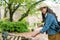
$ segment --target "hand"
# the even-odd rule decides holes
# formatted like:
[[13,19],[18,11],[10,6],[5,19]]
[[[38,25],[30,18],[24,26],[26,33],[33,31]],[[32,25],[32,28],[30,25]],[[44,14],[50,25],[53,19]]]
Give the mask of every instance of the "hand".
[[36,37],[36,35],[31,36],[34,37]]
[[34,35],[31,37],[35,37],[39,34],[41,33],[38,33]]

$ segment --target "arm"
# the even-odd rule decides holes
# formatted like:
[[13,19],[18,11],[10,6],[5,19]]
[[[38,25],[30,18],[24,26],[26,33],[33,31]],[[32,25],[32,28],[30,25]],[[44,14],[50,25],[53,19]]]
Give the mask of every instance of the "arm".
[[40,32],[41,33],[43,33],[47,31],[50,27],[53,21],[53,16],[48,15],[47,17],[43,28]]
[[53,16],[51,16],[49,15],[46,19],[43,29],[39,32],[32,37],[34,37],[41,33],[43,33],[47,31],[50,27],[53,21]]

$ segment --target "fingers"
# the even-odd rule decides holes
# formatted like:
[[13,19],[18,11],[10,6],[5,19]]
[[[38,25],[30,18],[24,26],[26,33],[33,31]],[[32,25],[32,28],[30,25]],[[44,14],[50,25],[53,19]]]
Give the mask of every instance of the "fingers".
[[36,37],[38,35],[34,34],[36,35],[32,35],[32,37]]

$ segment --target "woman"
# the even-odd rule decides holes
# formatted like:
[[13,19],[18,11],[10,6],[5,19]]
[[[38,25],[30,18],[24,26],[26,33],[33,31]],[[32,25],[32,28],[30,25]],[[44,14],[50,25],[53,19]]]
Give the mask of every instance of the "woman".
[[42,16],[44,24],[43,28],[41,28],[43,29],[39,31],[41,32],[39,32],[32,37],[34,37],[39,34],[42,33],[46,32],[48,35],[48,39],[51,40],[60,40],[59,35],[59,31],[58,33],[57,27],[59,26],[57,20],[57,18],[53,11],[49,8],[48,7],[44,2],[44,6],[43,4],[41,4],[42,6],[40,8],[41,13],[42,11]]

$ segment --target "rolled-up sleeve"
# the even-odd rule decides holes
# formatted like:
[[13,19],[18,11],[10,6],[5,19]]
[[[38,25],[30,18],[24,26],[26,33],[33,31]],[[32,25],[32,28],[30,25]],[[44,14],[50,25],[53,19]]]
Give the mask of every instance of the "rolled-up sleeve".
[[50,27],[53,21],[53,17],[49,15],[46,19],[45,21],[44,28],[43,26],[42,30],[39,31],[42,33],[43,33],[47,31]]

